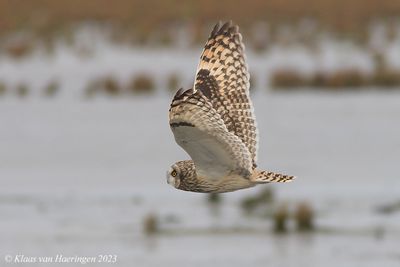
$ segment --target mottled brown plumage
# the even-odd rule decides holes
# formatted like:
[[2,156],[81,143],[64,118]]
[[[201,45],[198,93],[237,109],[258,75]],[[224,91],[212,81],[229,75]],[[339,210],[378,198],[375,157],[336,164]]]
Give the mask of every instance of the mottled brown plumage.
[[238,26],[233,26],[231,21],[223,25],[219,23],[214,27],[201,56],[193,89],[184,91],[180,89],[175,95],[172,101],[169,112],[169,122],[176,141],[190,156],[192,160],[182,161],[175,163],[168,172],[168,182],[177,188],[183,190],[197,192],[227,192],[253,186],[259,183],[278,182],[286,182],[291,180],[295,177],[267,171],[256,170],[257,164],[258,132],[252,103],[249,94],[249,74],[244,53],[244,47]]
[[219,22],[214,28],[208,40],[202,53],[194,86],[195,90],[199,90],[208,98],[215,109],[220,115],[228,129],[240,138],[248,148],[251,155],[254,167],[256,167],[257,154],[258,132],[252,104],[249,94],[249,74],[244,51],[244,47],[238,26],[233,26],[231,21],[221,27]]

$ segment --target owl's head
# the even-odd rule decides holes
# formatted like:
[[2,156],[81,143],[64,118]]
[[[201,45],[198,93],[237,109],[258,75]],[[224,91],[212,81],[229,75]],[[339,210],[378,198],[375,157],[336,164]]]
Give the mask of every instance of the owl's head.
[[193,162],[194,161],[181,161],[177,162],[171,166],[167,173],[167,183],[173,186],[177,189],[188,191],[195,191],[196,183],[197,185],[196,179],[197,179]]
[[175,164],[171,166],[167,173],[167,183],[175,187],[175,188],[179,188],[181,178],[180,177],[180,171]]

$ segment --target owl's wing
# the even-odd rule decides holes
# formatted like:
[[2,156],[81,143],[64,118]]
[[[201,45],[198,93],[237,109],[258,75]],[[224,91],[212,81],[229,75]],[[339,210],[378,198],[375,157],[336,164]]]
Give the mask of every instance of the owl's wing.
[[208,98],[214,108],[220,115],[229,132],[239,137],[246,146],[251,154],[253,166],[256,167],[258,144],[258,131],[254,114],[254,109],[249,94],[249,74],[244,52],[244,47],[238,26],[233,26],[231,21],[222,26],[219,22],[214,28],[209,38],[201,55],[194,86],[194,91],[199,90]]
[[169,114],[169,123],[176,141],[190,156],[194,162],[197,175],[216,180],[232,172],[240,174],[244,176],[250,175],[252,166],[252,158],[247,148],[242,141],[238,137],[228,130],[219,113],[217,113],[208,99],[201,92],[190,89],[184,92],[181,89],[176,93],[170,107]]

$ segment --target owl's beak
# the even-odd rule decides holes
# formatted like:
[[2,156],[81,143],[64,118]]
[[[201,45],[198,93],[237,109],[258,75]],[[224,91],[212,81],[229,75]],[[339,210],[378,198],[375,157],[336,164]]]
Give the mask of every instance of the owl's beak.
[[175,181],[174,177],[172,177],[167,171],[166,179],[167,177],[167,183],[173,186],[175,186]]

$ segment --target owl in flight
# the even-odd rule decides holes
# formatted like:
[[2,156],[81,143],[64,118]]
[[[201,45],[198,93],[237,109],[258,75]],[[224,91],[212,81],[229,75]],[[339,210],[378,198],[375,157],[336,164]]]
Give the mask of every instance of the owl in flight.
[[223,25],[219,23],[214,27],[201,55],[193,89],[183,90],[178,90],[173,99],[169,111],[169,123],[176,141],[190,156],[192,160],[186,160],[177,162],[171,166],[167,174],[167,182],[178,189],[187,191],[207,193],[217,193],[228,192],[250,187],[263,183],[291,181],[295,177],[269,171],[257,169],[258,132],[252,103],[249,94],[249,74],[244,52],[244,47],[238,26],[228,22]]

